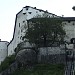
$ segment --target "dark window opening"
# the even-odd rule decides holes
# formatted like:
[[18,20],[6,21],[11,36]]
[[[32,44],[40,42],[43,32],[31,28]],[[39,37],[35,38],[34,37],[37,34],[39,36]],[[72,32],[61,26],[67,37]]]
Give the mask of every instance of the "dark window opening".
[[28,8],[25,9],[28,10]]
[[22,13],[25,15],[27,13]]
[[25,22],[24,20],[23,23]]
[[19,26],[20,28],[20,24],[19,22]]
[[22,36],[19,38],[22,39]]
[[75,43],[75,38],[73,38],[70,40],[72,45],[73,44]]
[[21,33],[23,31],[21,28]]
[[74,23],[73,24],[74,26]]
[[38,10],[41,12],[43,10]]
[[33,12],[28,12],[30,14]]
[[70,23],[70,21],[67,22]]
[[33,8],[36,9],[36,7]]

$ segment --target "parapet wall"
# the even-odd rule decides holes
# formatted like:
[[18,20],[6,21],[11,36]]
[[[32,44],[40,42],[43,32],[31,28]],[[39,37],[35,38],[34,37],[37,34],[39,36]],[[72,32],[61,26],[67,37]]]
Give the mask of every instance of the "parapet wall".
[[60,64],[61,63],[65,64],[65,50],[63,49],[62,51],[60,47],[46,47],[48,48],[42,47],[44,48],[39,48],[38,59],[39,64],[40,62],[43,63],[55,63]]

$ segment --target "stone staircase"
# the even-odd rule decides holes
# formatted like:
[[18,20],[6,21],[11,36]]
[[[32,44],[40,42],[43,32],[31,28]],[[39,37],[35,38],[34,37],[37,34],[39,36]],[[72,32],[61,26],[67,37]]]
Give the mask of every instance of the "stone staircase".
[[65,75],[74,75],[74,62],[69,61],[69,63],[68,61],[65,69]]
[[[69,58],[67,54],[66,62],[65,71],[65,75],[74,75],[75,67],[75,51],[73,50],[72,49],[73,54],[71,55],[69,55]],[[71,57],[70,58],[70,56],[71,56]]]

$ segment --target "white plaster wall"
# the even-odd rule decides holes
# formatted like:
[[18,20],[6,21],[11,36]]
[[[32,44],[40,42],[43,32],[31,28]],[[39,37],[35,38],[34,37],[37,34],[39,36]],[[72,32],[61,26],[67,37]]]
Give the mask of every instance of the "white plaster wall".
[[[16,25],[15,30],[14,37],[12,41],[8,46],[8,56],[13,54],[14,53],[14,49],[17,47],[17,43],[18,45],[21,41],[22,43],[22,39],[21,36],[23,36],[23,33],[20,31],[23,30],[24,27],[23,27],[26,22],[26,15],[22,15],[24,14],[21,12],[17,15]],[[22,22],[25,21],[25,23]]]
[[66,35],[65,40],[69,42],[71,42],[69,41],[73,38],[75,38],[75,21],[71,21],[70,23],[67,21],[62,22],[66,25],[64,25],[65,32],[66,30]]
[[61,48],[59,47],[41,47],[43,48],[39,48],[39,54],[42,55],[52,55],[55,54],[53,55],[57,54],[61,54],[65,53],[65,50],[61,50]]
[[14,44],[14,41],[12,41],[8,46],[8,56],[13,54],[14,52],[14,46],[13,48]]
[[8,53],[7,48],[8,42],[4,41],[0,41],[0,65],[2,61],[7,57]]

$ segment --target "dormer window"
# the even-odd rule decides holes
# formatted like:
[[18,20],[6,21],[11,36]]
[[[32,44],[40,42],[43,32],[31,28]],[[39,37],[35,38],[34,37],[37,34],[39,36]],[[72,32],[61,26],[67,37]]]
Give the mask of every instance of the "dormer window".
[[36,7],[33,8],[36,9]]
[[48,13],[47,9],[45,12]]
[[39,10],[40,12],[42,11],[40,10]]
[[25,9],[28,10],[28,8]]
[[33,12],[28,12],[30,14]]

